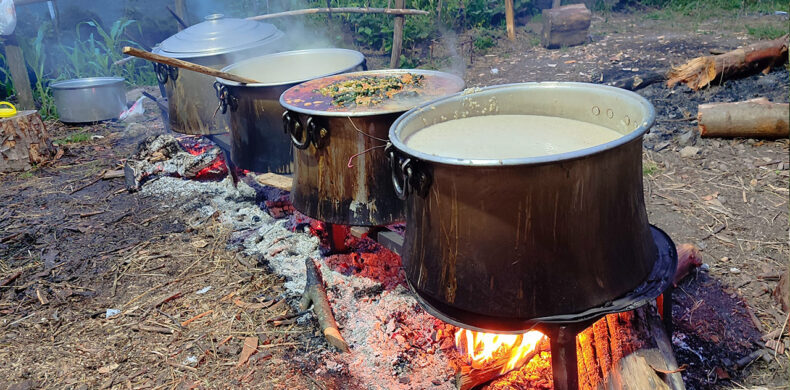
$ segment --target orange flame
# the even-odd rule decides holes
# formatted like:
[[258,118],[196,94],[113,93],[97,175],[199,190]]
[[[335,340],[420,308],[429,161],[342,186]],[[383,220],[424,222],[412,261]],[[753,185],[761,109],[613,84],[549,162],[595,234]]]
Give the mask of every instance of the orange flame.
[[517,335],[501,334],[478,332],[460,328],[455,335],[455,343],[460,352],[465,355],[473,367],[482,367],[493,361],[507,357],[507,362],[499,373],[503,374],[525,364],[530,354],[538,345],[545,336],[540,331],[529,331],[523,334]]

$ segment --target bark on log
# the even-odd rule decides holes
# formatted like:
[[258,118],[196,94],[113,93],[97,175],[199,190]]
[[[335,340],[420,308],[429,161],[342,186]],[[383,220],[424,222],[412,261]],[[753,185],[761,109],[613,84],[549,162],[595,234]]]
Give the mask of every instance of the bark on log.
[[578,45],[586,42],[589,28],[591,21],[591,11],[583,4],[573,4],[550,9],[545,9],[542,11],[543,25],[541,45],[547,48],[555,48]]
[[781,307],[784,312],[790,312],[790,266],[785,271],[780,278],[778,283],[772,294],[779,303]]
[[775,66],[780,65],[787,61],[788,49],[788,35],[774,40],[760,41],[750,45],[719,55],[698,57],[691,60],[685,64],[672,69],[668,75],[667,87],[671,88],[678,83],[684,83],[694,90],[702,89],[715,81],[725,80],[738,76],[751,74],[761,71],[766,71]]
[[311,304],[323,334],[329,343],[343,352],[349,352],[350,350],[348,345],[340,333],[329,304],[324,285],[318,269],[313,259],[307,258],[305,262],[306,268],[306,286],[300,304],[300,311],[307,310]]
[[745,101],[732,103],[711,103],[699,105],[697,118],[701,137],[742,137],[765,138],[777,138],[788,137],[790,130],[788,126],[788,117],[790,113],[790,103],[773,103],[764,98],[758,98]]
[[[578,377],[579,389],[612,390],[639,390],[662,389],[685,390],[672,349],[672,345],[654,306],[647,305],[633,311],[608,315],[583,331],[576,337]],[[535,378],[535,372],[529,372],[527,365],[493,381],[489,387],[497,390],[527,388],[538,383],[545,383],[547,378]],[[473,370],[466,368],[463,385],[468,386],[472,377],[467,373]],[[482,384],[485,377],[477,376],[475,380]],[[544,359],[542,354],[534,359]],[[462,381],[456,381],[460,387]]]
[[56,148],[52,146],[46,127],[37,111],[32,110],[18,112],[15,116],[7,118],[0,118],[0,172],[21,171],[29,170],[33,166],[50,160],[56,155]]

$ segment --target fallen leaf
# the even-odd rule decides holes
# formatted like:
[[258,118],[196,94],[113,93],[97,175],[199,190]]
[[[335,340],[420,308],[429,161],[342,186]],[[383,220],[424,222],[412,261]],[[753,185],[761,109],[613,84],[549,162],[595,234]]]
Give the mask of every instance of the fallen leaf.
[[702,197],[702,199],[706,201],[710,201],[715,198],[718,198],[719,192],[715,192],[715,193],[708,195]]
[[246,337],[244,340],[244,344],[237,365],[237,367],[242,365],[246,363],[253,354],[257,351],[258,341],[258,337]]
[[207,247],[208,246],[208,242],[205,240],[200,239],[192,242],[191,243],[192,246],[198,249]]
[[566,64],[572,64],[578,62],[575,60],[569,60],[564,62]]
[[118,363],[114,363],[109,365],[101,367],[96,371],[101,374],[106,374],[113,371],[119,367],[119,365]]

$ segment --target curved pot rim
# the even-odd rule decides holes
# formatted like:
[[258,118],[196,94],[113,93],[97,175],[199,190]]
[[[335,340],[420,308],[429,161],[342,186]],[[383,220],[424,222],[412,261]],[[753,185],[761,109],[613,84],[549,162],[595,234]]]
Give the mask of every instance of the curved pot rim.
[[320,48],[316,49],[307,49],[279,52],[248,58],[241,61],[235,62],[221,69],[221,71],[227,73],[237,67],[249,62],[252,62],[261,58],[273,58],[293,56],[297,56],[306,54],[335,53],[345,53],[357,57],[358,62],[351,66],[331,72],[306,78],[298,78],[284,82],[264,83],[255,83],[245,84],[216,77],[216,81],[229,86],[254,87],[273,87],[293,85],[301,83],[310,80],[347,72],[362,64],[365,60],[364,55],[360,52],[355,50],[339,48]]
[[76,89],[91,88],[109,86],[119,83],[122,83],[126,80],[122,77],[89,77],[87,78],[80,78],[64,80],[56,82],[49,86],[53,89]]
[[[648,100],[634,92],[610,86],[589,83],[575,82],[553,82],[529,82],[498,85],[481,88],[470,88],[458,93],[440,98],[411,109],[397,119],[391,126],[388,136],[393,146],[403,152],[421,160],[450,165],[467,166],[505,166],[550,163],[581,158],[616,148],[643,136],[655,122],[655,108]],[[612,95],[619,95],[633,100],[642,108],[645,115],[641,123],[632,131],[612,141],[591,147],[585,148],[563,153],[541,156],[504,159],[469,159],[438,156],[418,151],[405,145],[400,138],[400,134],[409,122],[417,119],[419,114],[438,104],[458,99],[460,97],[479,93],[503,90],[525,89],[529,90],[534,88],[573,89],[597,90]]]
[[[279,97],[280,104],[286,109],[290,111],[306,115],[329,117],[366,117],[382,115],[400,114],[415,109],[413,108],[400,107],[390,110],[365,110],[363,109],[345,112],[315,110],[295,106],[286,102],[284,96],[290,91],[286,91]],[[350,77],[369,75],[375,76],[396,74],[411,73],[441,77],[453,80],[458,85],[458,89],[462,89],[465,84],[461,78],[453,74],[445,72],[425,69],[380,69],[355,72],[344,74]],[[424,104],[429,104],[436,101],[436,99],[425,102]],[[416,105],[420,107],[423,103]],[[316,77],[314,80],[320,79]],[[296,86],[290,88],[296,88]]]

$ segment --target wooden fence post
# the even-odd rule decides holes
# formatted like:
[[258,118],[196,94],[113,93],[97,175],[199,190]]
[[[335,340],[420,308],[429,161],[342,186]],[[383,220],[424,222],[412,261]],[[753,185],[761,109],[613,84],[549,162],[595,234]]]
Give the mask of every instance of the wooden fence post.
[[22,52],[19,46],[15,33],[4,38],[6,59],[11,75],[12,81],[18,101],[18,108],[22,110],[34,110],[35,108],[31,86]]
[[515,39],[514,13],[514,0],[505,0],[506,21],[507,29],[507,33],[509,40],[514,41]]
[[[394,24],[393,39],[391,57],[390,68],[398,68],[400,64],[400,57],[402,49],[403,37],[404,15],[399,15],[395,17]],[[395,8],[401,9],[405,7],[405,0],[395,0]]]

